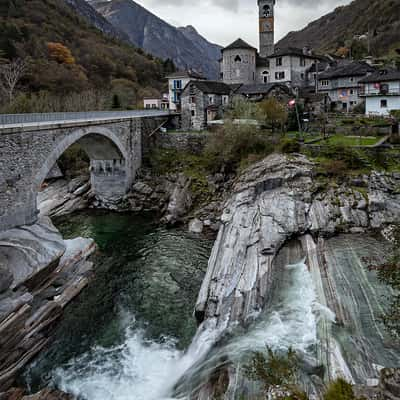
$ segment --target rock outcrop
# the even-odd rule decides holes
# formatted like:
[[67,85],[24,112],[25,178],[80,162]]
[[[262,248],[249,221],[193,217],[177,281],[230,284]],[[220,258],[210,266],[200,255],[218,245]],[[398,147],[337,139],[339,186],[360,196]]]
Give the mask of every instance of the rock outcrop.
[[231,322],[245,322],[253,313],[262,309],[267,299],[274,259],[289,238],[310,233],[317,236],[328,237],[340,232],[358,233],[373,229],[381,229],[400,218],[400,194],[396,190],[400,185],[400,176],[375,173],[358,183],[362,188],[351,188],[343,186],[327,190],[316,181],[314,174],[314,165],[304,156],[286,156],[274,154],[246,170],[234,185],[232,197],[226,202],[221,220],[222,225],[212,253],[206,278],[199,295],[196,310],[200,320],[217,317],[225,320],[228,314]]
[[[16,376],[23,368],[48,342],[55,322],[62,314],[64,308],[89,282],[93,264],[86,259],[96,250],[93,240],[80,238],[64,241],[59,233],[47,217],[41,217],[38,223],[31,226],[24,226],[0,233],[0,388],[0,392],[8,389],[12,384]],[[52,399],[57,397],[32,397],[32,399]]]
[[69,181],[62,179],[57,180],[43,186],[42,190],[38,194],[38,207],[41,215],[44,215],[52,217],[62,216],[81,210],[88,208],[91,204],[95,197],[94,193],[92,192],[90,183],[87,177],[78,177]]
[[[200,325],[197,337],[204,341],[206,335],[213,343],[220,343],[225,334],[239,326],[246,327],[268,308],[282,269],[304,257],[312,277],[316,300],[314,311],[320,345],[312,356],[307,355],[306,363],[316,366],[308,370],[318,370],[317,366],[321,364],[325,381],[341,376],[354,383],[377,378],[378,370],[375,364],[389,366],[399,362],[398,352],[390,349],[383,329],[377,322],[382,309],[379,299],[380,294],[384,294],[375,278],[366,274],[367,268],[362,258],[372,254],[359,251],[364,247],[372,251],[385,245],[361,235],[359,242],[354,235],[383,229],[400,218],[400,175],[375,173],[361,178],[351,186],[337,185],[328,189],[315,176],[313,163],[301,155],[284,156],[274,154],[246,170],[237,180],[233,188],[231,197],[225,204],[221,220],[222,224],[210,258],[207,272],[197,300],[195,313]],[[310,391],[318,398],[323,383],[319,376],[311,376]],[[328,238],[340,233],[349,233],[355,241],[345,239],[337,245]],[[228,391],[238,386],[234,368],[229,368]],[[200,391],[199,398],[212,395],[207,384],[204,392]],[[343,248],[352,250],[352,257],[340,255]],[[296,239],[295,245],[289,244],[292,240]],[[379,256],[383,261],[384,251]],[[224,365],[230,364],[224,358]]]
[[66,393],[57,390],[51,389],[45,389],[35,394],[29,395],[25,395],[24,390],[14,388],[4,393],[0,393],[0,400],[74,400],[75,397]]

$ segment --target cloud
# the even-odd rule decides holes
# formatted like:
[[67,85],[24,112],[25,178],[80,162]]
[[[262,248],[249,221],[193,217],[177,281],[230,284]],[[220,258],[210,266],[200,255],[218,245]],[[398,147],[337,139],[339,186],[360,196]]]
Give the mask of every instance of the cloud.
[[[174,26],[192,25],[204,36],[209,40],[222,45],[226,45],[240,37],[254,45],[258,46],[258,25],[257,21],[258,15],[257,0],[148,0],[134,0]],[[349,4],[350,0],[277,0],[276,11],[276,41],[281,38],[290,31],[301,29],[311,21],[331,11],[339,5]]]

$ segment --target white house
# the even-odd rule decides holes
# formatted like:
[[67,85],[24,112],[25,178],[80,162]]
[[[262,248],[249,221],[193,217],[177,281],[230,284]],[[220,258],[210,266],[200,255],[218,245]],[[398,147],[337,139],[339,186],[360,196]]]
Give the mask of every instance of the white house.
[[188,83],[192,80],[204,80],[205,78],[198,74],[194,72],[190,71],[178,71],[166,77],[168,79],[169,101],[169,110],[174,111],[181,112],[181,95],[184,89]]
[[393,69],[382,69],[360,81],[362,85],[360,96],[364,97],[366,101],[366,115],[372,114],[389,115],[392,110],[400,110],[400,71]]
[[168,110],[169,108],[169,99],[168,94],[164,94],[162,98],[150,97],[145,97],[144,100],[144,108],[147,109],[153,109]]

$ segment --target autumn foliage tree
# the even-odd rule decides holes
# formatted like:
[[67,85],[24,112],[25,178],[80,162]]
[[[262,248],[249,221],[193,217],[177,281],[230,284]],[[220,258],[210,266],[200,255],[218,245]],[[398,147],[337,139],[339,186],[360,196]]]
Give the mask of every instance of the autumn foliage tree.
[[61,64],[66,64],[70,65],[75,64],[75,59],[72,54],[70,50],[70,49],[61,43],[55,42],[50,42],[46,44],[48,45],[47,46],[50,58]]

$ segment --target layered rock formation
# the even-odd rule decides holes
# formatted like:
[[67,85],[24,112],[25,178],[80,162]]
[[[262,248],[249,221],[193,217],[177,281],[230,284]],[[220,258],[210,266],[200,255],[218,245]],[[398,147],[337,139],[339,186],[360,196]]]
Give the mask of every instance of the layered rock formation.
[[64,307],[88,284],[93,264],[86,259],[96,250],[93,240],[80,238],[64,241],[59,233],[47,217],[41,217],[37,224],[30,226],[24,226],[0,233],[0,393],[11,386],[16,376],[31,359],[48,343],[54,323],[62,314]]
[[[383,237],[378,240],[354,235],[382,229],[400,219],[400,175],[374,173],[359,179],[350,186],[323,187],[314,174],[314,165],[303,156],[272,155],[244,172],[234,186],[232,196],[225,204],[220,231],[212,252],[207,273],[198,297],[195,314],[201,325],[193,346],[198,346],[206,336],[211,343],[219,343],[226,334],[240,326],[251,326],[257,318],[279,299],[279,279],[288,264],[294,264],[304,258],[312,278],[309,289],[316,296],[312,303],[312,313],[317,336],[312,350],[304,356],[310,373],[306,381],[311,394],[318,397],[325,381],[341,376],[354,383],[376,385],[380,367],[400,365],[399,350],[390,342],[378,320],[384,309],[380,296],[388,290],[381,287],[372,273],[368,274],[364,256],[374,256],[378,261],[383,261],[385,245]],[[221,356],[228,379],[225,383],[229,399],[234,398],[238,378],[234,368],[227,368],[229,355]],[[202,399],[215,394],[207,383],[197,392],[196,397]],[[341,239],[328,239],[339,233],[348,233]],[[271,338],[265,337],[265,344]],[[316,373],[322,365],[322,372]]]

